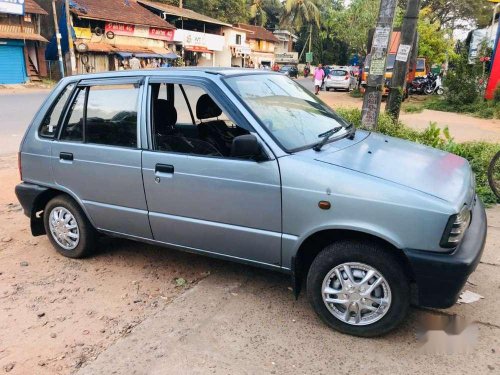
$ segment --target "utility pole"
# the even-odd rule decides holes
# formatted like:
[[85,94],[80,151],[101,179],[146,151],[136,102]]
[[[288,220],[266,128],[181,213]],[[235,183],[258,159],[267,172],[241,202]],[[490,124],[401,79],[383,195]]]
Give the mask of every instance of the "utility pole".
[[364,95],[364,99],[362,113],[362,123],[363,127],[371,129],[376,128],[378,120],[384,84],[387,61],[387,54],[389,47],[391,38],[393,23],[397,0],[381,0],[379,15],[372,42],[370,69],[367,81],[366,91]]
[[57,14],[56,7],[56,0],[52,0],[52,6],[54,22],[58,52],[58,59],[59,69],[61,74],[61,78],[65,76],[64,72],[63,59],[61,44],[61,35],[59,29]]
[[311,23],[309,31],[309,45],[308,52],[311,52],[312,42],[312,31],[313,27]]
[[386,112],[392,116],[396,121],[399,117],[406,84],[406,80],[412,53],[412,49],[416,46],[415,39],[419,14],[421,0],[408,0],[406,11],[403,21],[401,35],[401,39],[396,58],[393,71],[389,94],[386,105]]
[[70,65],[69,75],[72,75],[76,73],[76,59],[73,44],[72,28],[71,23],[71,18],[69,6],[69,0],[65,0],[66,24],[67,23],[68,45],[70,56]]

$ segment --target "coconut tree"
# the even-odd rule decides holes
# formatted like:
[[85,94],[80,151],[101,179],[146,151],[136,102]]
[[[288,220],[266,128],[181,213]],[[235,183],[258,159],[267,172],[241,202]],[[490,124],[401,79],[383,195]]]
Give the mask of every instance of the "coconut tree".
[[250,16],[253,21],[254,25],[263,26],[266,24],[267,20],[267,13],[265,9],[264,8],[264,1],[262,0],[253,0],[251,5],[250,8]]
[[318,28],[320,24],[320,12],[318,6],[318,0],[286,0],[284,4],[284,10],[281,25],[291,27],[298,32],[304,26],[310,26],[316,25]]
[[[320,27],[320,12],[318,6],[318,0],[286,0],[284,4],[284,10],[281,24],[282,26],[291,28],[298,32],[305,26],[309,26],[309,52],[311,52],[312,44],[312,36],[313,26]],[[304,48],[301,53],[299,59],[301,58],[306,46],[304,44]]]

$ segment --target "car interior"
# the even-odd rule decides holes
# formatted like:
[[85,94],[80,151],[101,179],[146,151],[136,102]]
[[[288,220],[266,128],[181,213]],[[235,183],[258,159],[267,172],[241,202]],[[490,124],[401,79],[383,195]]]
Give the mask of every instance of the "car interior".
[[[152,106],[151,110],[154,138],[154,146],[157,150],[209,156],[228,157],[234,157],[231,150],[234,137],[250,133],[248,131],[236,125],[224,115],[222,110],[208,94],[192,86],[168,84],[151,84]],[[189,122],[185,121],[190,118]]]

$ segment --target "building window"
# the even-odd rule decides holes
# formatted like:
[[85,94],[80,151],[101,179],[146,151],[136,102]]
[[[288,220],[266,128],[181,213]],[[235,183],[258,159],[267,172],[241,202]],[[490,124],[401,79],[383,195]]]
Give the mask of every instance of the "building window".
[[241,45],[241,34],[236,34],[236,43],[237,45]]

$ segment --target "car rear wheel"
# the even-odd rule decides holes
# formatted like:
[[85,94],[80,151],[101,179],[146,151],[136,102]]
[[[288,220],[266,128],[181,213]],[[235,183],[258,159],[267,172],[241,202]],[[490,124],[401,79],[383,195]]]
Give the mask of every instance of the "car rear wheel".
[[70,197],[61,195],[54,198],[48,202],[44,210],[44,224],[47,235],[54,248],[62,255],[71,258],[81,258],[87,256],[94,249],[97,233],[79,206]]
[[408,313],[410,302],[410,292],[409,283],[399,262],[389,253],[379,246],[359,241],[339,241],[328,246],[320,252],[313,262],[309,270],[307,280],[307,293],[310,302],[320,318],[333,328],[343,333],[365,337],[372,337],[385,334],[397,327],[404,319]]

